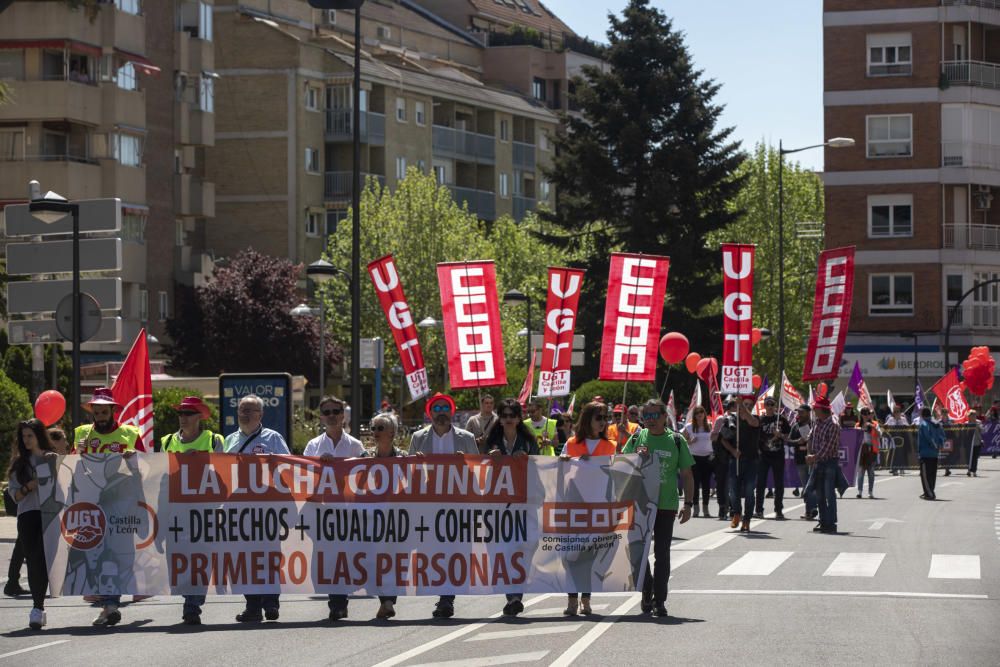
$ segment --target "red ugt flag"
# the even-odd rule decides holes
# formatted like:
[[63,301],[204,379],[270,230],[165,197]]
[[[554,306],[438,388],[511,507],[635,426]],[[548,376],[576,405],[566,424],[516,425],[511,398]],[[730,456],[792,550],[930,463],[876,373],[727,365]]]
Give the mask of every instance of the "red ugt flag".
[[963,389],[958,379],[957,370],[954,368],[931,387],[930,391],[935,394],[947,408],[951,421],[955,423],[963,423],[967,422],[970,409],[965,397]]
[[150,452],[154,450],[154,420],[151,377],[146,332],[144,327],[139,333],[112,387],[112,391],[114,398],[122,408],[118,418],[119,423],[135,426],[139,431],[139,438],[136,443],[136,450]]

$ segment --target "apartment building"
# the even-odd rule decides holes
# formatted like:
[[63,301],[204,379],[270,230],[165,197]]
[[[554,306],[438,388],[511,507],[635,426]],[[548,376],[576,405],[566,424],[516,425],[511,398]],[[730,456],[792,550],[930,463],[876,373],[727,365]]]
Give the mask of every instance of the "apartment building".
[[[335,233],[338,221],[345,217],[351,194],[352,144],[353,12],[314,10],[300,0],[250,2],[216,2],[215,21],[218,44],[217,130],[215,147],[207,153],[208,177],[217,184],[217,220],[209,229],[207,244],[219,255],[232,254],[247,246],[307,263],[319,257],[328,234]],[[551,139],[559,120],[542,102],[486,85],[481,81],[483,44],[456,27],[409,2],[380,0],[366,3],[362,11],[361,125],[363,173],[391,188],[413,167],[432,174],[477,216],[488,221],[507,214],[519,219],[540,205],[555,207],[555,194],[541,173],[552,158]]]
[[857,264],[853,310],[842,375],[848,375],[855,360],[860,360],[872,392],[888,389],[904,397],[913,393],[915,369],[925,388],[945,372],[944,346],[947,331],[952,352],[950,364],[959,363],[972,345],[1000,346],[1000,284],[994,283],[970,293],[956,310],[949,329],[948,312],[973,285],[1000,277],[1000,193],[1000,0],[824,0],[824,83],[825,137],[855,137],[856,148],[826,151],[826,247],[857,245]]
[[123,335],[120,343],[85,343],[91,357],[116,356],[127,350],[143,325],[158,337],[164,336],[163,323],[172,308],[174,280],[193,284],[210,273],[212,262],[203,248],[204,223],[214,215],[214,187],[203,179],[202,149],[213,142],[214,124],[213,104],[212,2],[115,0],[75,9],[65,2],[13,2],[0,13],[0,77],[10,89],[11,102],[0,107],[0,206],[26,200],[28,180],[37,179],[43,188],[73,199],[116,197],[122,199],[123,238],[122,301]]

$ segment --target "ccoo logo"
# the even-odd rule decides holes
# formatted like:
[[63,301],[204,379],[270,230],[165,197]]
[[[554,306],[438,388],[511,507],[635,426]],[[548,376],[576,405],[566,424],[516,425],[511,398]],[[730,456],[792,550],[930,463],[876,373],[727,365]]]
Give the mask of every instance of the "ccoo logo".
[[106,532],[107,522],[104,512],[99,506],[88,502],[80,502],[74,504],[65,510],[61,522],[61,530],[63,538],[72,548],[83,550],[90,550],[100,545],[103,541]]

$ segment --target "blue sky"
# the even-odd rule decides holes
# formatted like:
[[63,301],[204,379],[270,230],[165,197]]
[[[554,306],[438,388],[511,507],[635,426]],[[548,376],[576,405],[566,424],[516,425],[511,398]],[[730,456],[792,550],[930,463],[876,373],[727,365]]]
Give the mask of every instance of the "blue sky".
[[[735,127],[735,135],[748,149],[761,140],[777,145],[780,138],[787,148],[797,148],[823,142],[822,69],[822,4],[820,0],[655,0],[651,3],[672,19],[674,28],[685,33],[685,40],[697,66],[723,86],[715,101],[725,105],[724,124]],[[620,14],[628,0],[543,0],[544,4],[579,34],[606,42],[608,11]],[[816,149],[793,156],[806,168],[822,169],[823,150]]]

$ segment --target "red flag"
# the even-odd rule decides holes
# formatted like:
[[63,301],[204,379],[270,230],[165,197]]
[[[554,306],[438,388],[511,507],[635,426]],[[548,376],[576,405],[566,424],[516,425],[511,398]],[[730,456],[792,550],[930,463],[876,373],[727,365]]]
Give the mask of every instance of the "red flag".
[[522,407],[526,408],[531,395],[531,391],[533,386],[535,363],[536,349],[532,348],[531,358],[526,377],[519,395],[518,400]]
[[443,263],[437,265],[451,387],[455,389],[502,386],[507,384],[494,261],[479,261]]
[[150,452],[154,450],[154,421],[151,377],[146,332],[144,327],[139,333],[112,387],[112,391],[115,401],[122,407],[118,419],[118,423],[131,425],[139,429],[139,438],[136,443],[136,450]]
[[819,258],[812,324],[805,360],[802,380],[808,382],[825,379],[835,379],[838,375],[849,323],[853,295],[855,246],[824,250]]
[[953,369],[940,379],[930,389],[940,400],[947,409],[951,421],[955,423],[964,423],[968,421],[969,406],[964,395],[964,391],[958,378],[957,369]]
[[721,391],[743,394],[754,394],[752,382],[753,370],[752,366],[753,290],[755,246],[746,244],[723,244],[724,331]]
[[367,264],[368,271],[393,334],[412,400],[416,401],[429,393],[428,377],[414,322],[391,254]]
[[612,253],[610,265],[604,323],[599,378],[605,380],[648,382],[654,381],[657,361],[661,322],[669,268],[669,257],[621,253]]
[[713,420],[725,414],[724,408],[718,385],[716,374],[718,370],[718,366],[715,358],[709,358],[709,362],[705,364],[701,368],[697,373],[697,376],[706,383],[710,400],[711,416]]
[[539,375],[538,396],[564,396],[569,394],[570,384],[570,372],[574,330],[584,270],[549,267],[548,272],[548,291],[544,331],[543,351]]

